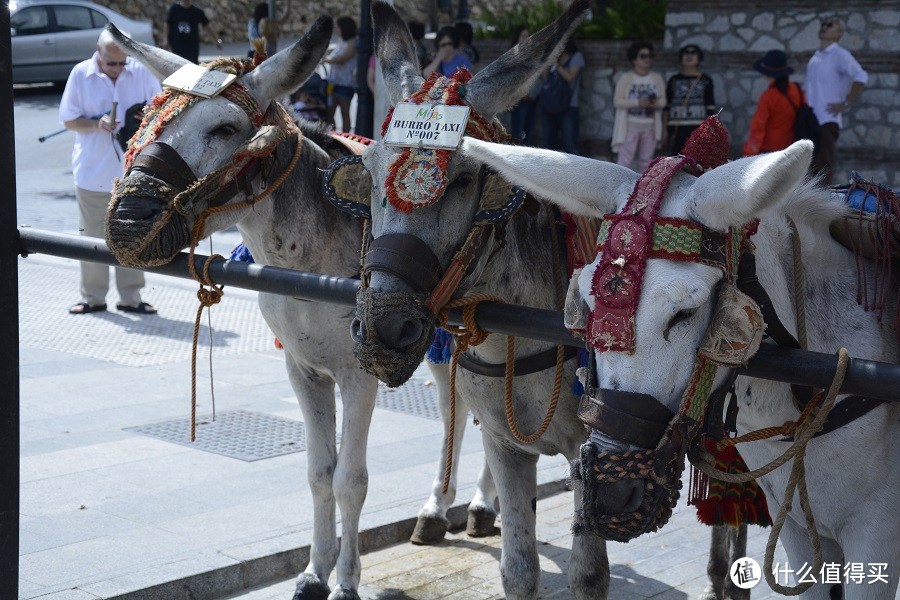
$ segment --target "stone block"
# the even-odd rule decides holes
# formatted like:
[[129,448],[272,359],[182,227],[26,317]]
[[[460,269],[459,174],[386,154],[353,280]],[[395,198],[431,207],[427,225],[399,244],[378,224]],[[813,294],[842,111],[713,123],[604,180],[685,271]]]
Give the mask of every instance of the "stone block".
[[746,22],[747,16],[745,13],[737,12],[732,14],[730,18],[732,25],[739,26],[743,25]]
[[745,50],[747,45],[745,41],[735,35],[729,34],[725,34],[719,39],[718,49],[724,51],[731,51],[729,52]]
[[783,15],[778,18],[776,25],[779,27],[784,27],[789,25],[793,25],[797,22],[793,15]]
[[738,35],[746,41],[749,42],[757,37],[757,32],[753,28],[749,27],[741,27],[737,29]]
[[881,10],[873,11],[868,14],[870,21],[875,24],[888,27],[897,27],[900,23],[900,11],[896,10]]
[[705,23],[706,18],[703,12],[670,12],[666,14],[665,23],[667,28],[685,25],[697,25]]
[[[900,76],[893,73],[879,73],[877,76],[877,81],[881,88],[882,87],[892,89],[896,89],[900,83]],[[874,86],[870,76],[869,86]]]
[[683,40],[679,47],[689,44],[695,44],[706,51],[714,47],[714,41],[712,36],[706,35],[693,35]]
[[749,50],[759,52],[766,52],[773,49],[785,50],[783,42],[768,35],[762,35],[750,46]]
[[896,93],[894,90],[884,89],[868,89],[863,91],[860,99],[863,103],[877,106],[892,107],[896,106]]
[[[844,20],[847,31],[866,31],[867,29],[866,19],[863,13],[855,12],[848,15]],[[878,21],[873,19],[872,23],[878,23]]]
[[882,111],[875,107],[864,107],[853,112],[853,119],[863,122],[882,122]]
[[891,125],[900,125],[900,110],[893,110],[888,113],[887,120]]
[[780,29],[779,36],[782,39],[791,39],[795,35],[797,31],[797,26],[790,26],[784,27]]
[[874,51],[889,52],[900,52],[900,39],[895,28],[891,29],[882,29],[874,31],[867,36],[868,45],[870,50]]
[[860,138],[854,130],[844,128],[840,134],[839,144],[844,145],[848,147],[856,147],[860,145]]
[[763,12],[763,13],[756,15],[751,22],[754,27],[761,31],[771,31],[774,25],[774,14],[769,12]]
[[841,38],[840,43],[844,48],[852,52],[857,52],[863,50],[865,47],[867,38],[862,35],[853,32],[846,34]]
[[791,52],[807,51],[818,48],[819,44],[818,36],[819,26],[819,21],[814,21],[809,23],[799,31],[795,37],[791,38],[788,42],[788,50]]
[[704,31],[711,33],[721,33],[726,32],[729,28],[729,21],[727,17],[723,15],[720,15],[716,17],[704,27]]

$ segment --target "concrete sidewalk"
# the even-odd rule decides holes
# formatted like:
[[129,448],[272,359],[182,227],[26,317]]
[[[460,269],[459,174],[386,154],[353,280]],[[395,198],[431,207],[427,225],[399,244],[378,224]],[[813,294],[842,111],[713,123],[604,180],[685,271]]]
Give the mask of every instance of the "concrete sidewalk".
[[[196,306],[195,283],[149,274],[144,297],[161,311],[157,316],[138,316],[114,311],[75,316],[66,313],[78,290],[78,262],[35,254],[20,261],[21,491],[20,598],[55,600],[107,598],[213,598],[298,573],[305,564],[311,533],[311,497],[307,486],[301,413],[287,380],[282,352],[273,348],[273,338],[258,311],[254,293],[230,288],[212,312],[213,373],[217,423],[199,426],[198,442],[221,423],[236,427],[212,436],[214,443],[189,445],[187,419],[190,413],[190,350]],[[394,392],[382,387],[370,434],[369,457],[370,486],[361,525],[367,531],[363,547],[372,548],[407,539],[415,516],[426,497],[436,470],[441,426],[427,370],[420,370],[410,383]],[[471,423],[461,451],[459,499],[468,501],[483,459],[479,432]],[[209,369],[209,328],[204,316],[198,356],[198,415],[207,423],[212,411]],[[560,457],[540,461],[540,481],[548,484],[567,477],[567,463]],[[216,252],[227,252],[238,239],[235,231],[213,245]]]
[[[254,293],[230,288],[211,314],[216,424],[200,425],[197,445],[187,442],[190,393],[190,349],[196,302],[193,282],[149,274],[145,298],[160,309],[159,316],[140,317],[115,311],[77,316],[65,312],[78,286],[77,262],[35,254],[20,261],[21,479],[20,599],[93,600],[98,598],[190,600],[236,597],[258,600],[291,597],[292,579],[306,564],[311,536],[311,496],[307,486],[301,414],[287,380],[282,357],[257,309]],[[427,370],[420,369],[408,385],[395,391],[381,388],[371,431],[369,449],[370,488],[362,517],[364,564],[363,595],[367,598],[502,598],[498,568],[499,538],[481,541],[456,536],[445,546],[425,549],[405,543],[436,471],[441,427]],[[665,530],[627,544],[610,544],[615,598],[686,598],[700,592],[704,584],[709,531],[695,524],[693,510],[681,507]],[[547,499],[539,511],[539,534],[550,555],[542,551],[545,589],[553,597],[569,597],[564,575],[570,546],[571,493]],[[462,449],[456,522],[461,522],[483,458],[478,429],[470,423]],[[209,369],[209,329],[204,316],[198,360],[198,413],[206,424],[212,411]],[[538,467],[544,495],[559,493],[569,468],[561,457],[542,457]],[[749,554],[761,562],[766,532],[754,527]],[[239,237],[236,232],[218,234],[212,251],[226,253]],[[220,424],[236,427],[217,437],[212,429]]]

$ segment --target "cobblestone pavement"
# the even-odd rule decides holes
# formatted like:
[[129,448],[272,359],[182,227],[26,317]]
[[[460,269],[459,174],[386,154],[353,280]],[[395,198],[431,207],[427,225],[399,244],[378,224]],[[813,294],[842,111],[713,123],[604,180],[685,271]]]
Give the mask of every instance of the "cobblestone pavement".
[[[500,599],[504,598],[499,573],[500,537],[470,538],[463,532],[448,534],[443,544],[429,548],[402,543],[367,553],[362,558],[363,572],[360,593],[363,600],[423,600],[442,599],[465,600]],[[611,570],[610,600],[634,600],[649,598],[660,600],[682,600],[699,597],[706,585],[705,572],[709,529],[696,523],[693,508],[678,506],[669,524],[660,532],[643,536],[627,544],[608,543]],[[572,543],[571,524],[573,492],[566,492],[538,501],[537,537],[541,572],[539,599],[566,599],[574,597],[568,587],[567,572]],[[228,597],[228,600],[287,600],[294,591],[293,579]],[[767,531],[753,526],[749,534],[748,554],[762,564]],[[754,600],[778,597],[763,582],[751,592]],[[775,559],[785,561],[779,548]]]

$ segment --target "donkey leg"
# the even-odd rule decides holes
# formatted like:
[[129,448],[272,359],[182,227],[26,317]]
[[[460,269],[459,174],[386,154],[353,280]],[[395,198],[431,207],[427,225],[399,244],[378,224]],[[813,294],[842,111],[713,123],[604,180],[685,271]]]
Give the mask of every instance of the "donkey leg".
[[[723,575],[726,591],[726,597],[730,600],[750,600],[751,594],[751,589],[742,589],[736,586],[731,579],[728,570],[735,561],[746,556],[747,556],[747,524],[742,524],[737,528],[726,526],[728,547],[726,570]],[[711,553],[710,562],[712,562],[713,558]]]
[[343,378],[340,383],[343,410],[341,444],[333,479],[334,492],[341,515],[341,539],[337,567],[337,583],[327,600],[357,600],[361,571],[359,540],[359,520],[367,492],[368,476],[366,461],[367,439],[376,397],[378,382],[374,377],[367,376],[361,371],[354,371],[351,377]]
[[[495,503],[497,496],[495,483],[486,457],[478,479],[475,495],[469,505],[466,532],[470,537],[483,537],[495,535],[499,529],[495,526],[496,516]],[[486,434],[482,433],[482,437]]]
[[502,516],[500,573],[506,598],[510,600],[532,600],[537,597],[540,569],[535,535],[536,517],[536,464],[539,456],[522,453],[488,435],[484,435],[483,440],[489,465],[497,486]]
[[[577,600],[602,600],[608,597],[610,574],[606,542],[599,536],[585,528],[573,534],[573,542],[568,574],[571,589]],[[574,510],[578,511],[582,508],[583,500],[582,496],[584,483],[580,478],[574,478],[573,483]],[[573,464],[571,456],[569,464]]]
[[467,409],[457,396],[456,412],[454,426],[452,467],[447,494],[442,493],[445,474],[450,425],[449,396],[449,365],[427,363],[436,384],[438,396],[438,405],[443,425],[443,437],[437,471],[430,496],[418,514],[416,526],[410,540],[414,544],[435,544],[442,541],[449,527],[447,512],[455,500],[460,449],[467,419]]
[[700,600],[724,600],[725,594],[726,582],[730,581],[728,570],[731,564],[729,537],[733,528],[727,525],[717,525],[711,527],[711,538],[707,568],[708,582],[705,591],[700,595]]
[[894,512],[897,503],[886,503],[880,509],[863,506],[856,522],[848,522],[841,534],[841,545],[844,551],[843,558],[843,565],[861,565],[866,574],[861,584],[853,580],[843,587],[843,600],[892,600],[898,597],[898,583],[900,583],[900,525]]
[[297,579],[296,590],[293,600],[325,600],[329,594],[328,579],[337,561],[338,547],[336,528],[335,499],[333,492],[333,477],[337,459],[334,387],[334,382],[298,366],[287,352],[286,359],[289,377],[303,414],[307,438],[307,475],[313,502],[313,539],[310,550],[310,560],[305,570]]
[[[781,534],[780,539],[787,556],[787,565],[781,565],[782,569],[786,566],[794,570],[794,581],[785,581],[785,575],[777,575],[776,580],[779,584],[797,586],[797,571],[805,566],[811,570],[814,563],[812,546],[810,542],[805,527],[794,520],[793,513],[786,518]],[[842,596],[832,596],[832,585],[818,583],[797,597],[803,600],[833,600]],[[843,561],[840,549],[834,541],[824,537],[820,537],[823,562],[841,564]],[[769,508],[772,514],[777,514],[778,509],[774,502],[769,502]],[[821,573],[809,573],[818,582],[822,581]],[[799,506],[799,498],[795,497],[795,506]],[[767,497],[772,498],[773,494],[767,493]]]

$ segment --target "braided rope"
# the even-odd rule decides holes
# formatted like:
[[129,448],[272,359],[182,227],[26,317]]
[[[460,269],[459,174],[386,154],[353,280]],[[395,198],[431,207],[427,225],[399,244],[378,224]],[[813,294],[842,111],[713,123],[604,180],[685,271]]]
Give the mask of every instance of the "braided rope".
[[717,469],[709,465],[710,456],[704,453],[696,460],[691,460],[692,464],[711,477],[724,481],[739,483],[758,478],[770,472],[796,456],[780,508],[767,542],[763,569],[767,582],[773,591],[782,595],[791,596],[799,595],[811,587],[814,582],[805,582],[793,587],[780,585],[772,572],[775,546],[786,518],[792,507],[794,491],[798,492],[808,534],[813,547],[814,557],[813,572],[819,572],[822,567],[821,544],[808,496],[804,459],[808,442],[817,433],[821,430],[841,388],[849,361],[849,354],[845,347],[838,350],[838,362],[833,381],[812,421],[805,425],[798,423],[794,428],[797,433],[795,441],[785,453],[761,468],[742,474],[730,474]]
[[192,277],[201,284],[197,294],[199,304],[195,320],[192,342],[191,395],[191,442],[195,441],[196,429],[196,358],[200,321],[203,309],[219,303],[224,293],[224,285],[217,286],[209,275],[209,267],[214,258],[224,258],[218,254],[208,257],[204,264],[202,277],[197,273],[194,261],[195,249],[204,236],[206,221],[210,216],[243,208],[248,208],[271,195],[281,186],[297,164],[302,149],[303,137],[298,134],[295,151],[290,162],[287,167],[272,184],[252,199],[232,204],[206,208],[196,219],[192,227],[192,236],[189,254],[189,267]]

